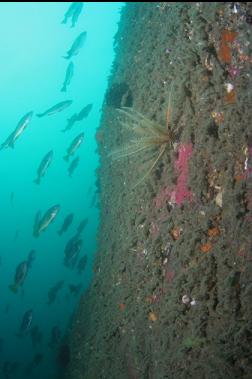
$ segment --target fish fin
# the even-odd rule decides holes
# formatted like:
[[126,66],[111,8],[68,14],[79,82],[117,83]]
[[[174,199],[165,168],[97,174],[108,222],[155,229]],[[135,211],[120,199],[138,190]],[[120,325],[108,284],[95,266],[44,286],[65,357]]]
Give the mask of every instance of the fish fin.
[[62,56],[62,58],[67,59],[71,58],[69,57],[71,56]]
[[44,113],[40,113],[38,114],[35,115],[40,118],[44,116]]
[[67,155],[63,157],[64,160],[68,162],[69,160],[69,156]]
[[40,183],[40,178],[39,177],[33,181],[34,183],[39,185]]
[[8,145],[9,147],[13,149],[14,147],[14,142],[12,140]]
[[60,229],[58,232],[57,230],[57,233],[60,237],[62,234],[61,230]]
[[13,285],[9,285],[9,289],[15,294],[17,293],[17,290],[18,288],[16,284],[11,284]]
[[61,92],[66,92],[66,86],[64,85],[61,90]]

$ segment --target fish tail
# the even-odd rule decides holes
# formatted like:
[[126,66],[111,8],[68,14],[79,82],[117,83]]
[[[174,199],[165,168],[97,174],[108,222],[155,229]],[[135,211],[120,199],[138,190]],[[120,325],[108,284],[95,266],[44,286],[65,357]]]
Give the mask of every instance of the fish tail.
[[61,56],[65,59],[69,59],[71,57],[69,56]]
[[34,183],[39,185],[40,183],[40,177],[39,177],[33,181]]
[[61,92],[66,92],[66,85],[64,85],[61,90]]
[[13,285],[9,285],[9,289],[15,294],[17,293],[17,290],[18,288],[16,284],[11,284]]

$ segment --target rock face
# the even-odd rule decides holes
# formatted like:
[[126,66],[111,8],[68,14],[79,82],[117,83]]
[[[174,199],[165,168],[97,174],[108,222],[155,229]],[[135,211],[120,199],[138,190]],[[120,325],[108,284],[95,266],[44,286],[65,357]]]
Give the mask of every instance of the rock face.
[[[115,38],[116,55],[103,108],[101,125],[97,135],[101,164],[98,174],[100,187],[101,219],[93,279],[90,289],[82,298],[74,323],[70,343],[71,359],[66,378],[71,379],[174,379],[191,378],[220,379],[231,378],[250,379],[252,371],[251,349],[252,343],[252,236],[251,224],[252,216],[252,106],[252,31],[251,27],[252,11],[250,3],[127,3],[123,10],[118,32]],[[142,122],[168,127],[174,131],[175,139],[158,158],[160,146],[151,144],[151,148],[133,155],[132,122],[138,127]],[[143,116],[133,114],[133,121],[118,112],[117,106],[131,106]],[[121,153],[126,155],[118,160],[112,158]]]

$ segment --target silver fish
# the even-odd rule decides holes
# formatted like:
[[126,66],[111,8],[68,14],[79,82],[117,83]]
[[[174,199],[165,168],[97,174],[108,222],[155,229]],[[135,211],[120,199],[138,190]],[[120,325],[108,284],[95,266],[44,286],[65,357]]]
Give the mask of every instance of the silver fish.
[[64,18],[62,22],[62,24],[66,24],[68,20],[68,18],[72,17],[75,11],[76,5],[75,1],[74,3],[73,1],[70,6],[66,12],[64,16]]
[[9,284],[9,288],[13,293],[17,293],[18,288],[23,285],[25,279],[28,272],[28,268],[27,261],[23,261],[17,266],[15,276],[14,284],[10,285]]
[[66,127],[61,131],[64,132],[71,129],[74,124],[81,121],[88,116],[91,110],[93,105],[92,104],[88,104],[88,105],[81,109],[82,110],[78,113],[73,114],[67,121],[68,121],[68,123]]
[[77,116],[78,116],[77,114],[73,114],[67,121],[67,123],[66,127],[61,131],[64,132],[71,129],[74,124],[76,121]]
[[83,32],[79,34],[79,35],[74,41],[71,47],[67,52],[67,55],[63,58],[68,59],[69,59],[78,54],[86,39],[87,32]]
[[81,13],[83,7],[83,3],[81,2],[75,2],[76,6],[72,15],[72,23],[71,28],[73,28],[76,24]]
[[55,114],[55,113],[63,111],[63,110],[71,105],[73,101],[71,100],[65,100],[67,101],[63,101],[59,103],[58,103],[44,112],[42,113],[37,114],[37,117],[42,117],[48,115],[48,116],[51,115]]
[[84,118],[88,117],[89,114],[93,106],[93,104],[89,104],[83,108],[78,114],[76,120],[79,121],[83,120]]
[[82,240],[78,238],[80,237],[77,235],[76,235],[70,239],[66,245],[65,250],[64,265],[69,268],[74,268],[75,265],[77,261],[79,253],[80,253],[82,246]]
[[69,177],[73,177],[72,176],[79,163],[80,158],[78,157],[76,157],[70,164],[68,170]]
[[77,235],[80,235],[81,234],[88,223],[88,218],[86,218],[82,220],[79,225],[77,229]]
[[47,229],[47,228],[57,215],[60,209],[60,205],[56,205],[47,210],[47,211],[44,215],[37,223],[36,227],[34,227],[34,230],[33,235],[36,237],[38,237],[43,231]]
[[65,78],[62,89],[61,88],[61,92],[66,92],[67,86],[69,86],[70,83],[72,79],[74,72],[74,64],[71,62],[70,62],[67,68]]
[[31,309],[26,312],[25,313],[22,320],[19,331],[19,336],[23,336],[30,328],[33,316],[33,312],[32,309]]
[[59,234],[60,236],[65,232],[66,232],[72,223],[74,216],[74,215],[75,214],[72,213],[68,214],[65,218],[61,228],[58,232],[58,236]]
[[45,155],[40,164],[37,171],[37,177],[34,181],[34,183],[39,184],[41,179],[45,174],[52,160],[53,156],[53,151],[51,150]]
[[74,154],[79,147],[83,141],[84,137],[84,133],[80,133],[72,142],[67,150],[67,155],[62,158],[67,161],[68,161],[71,155],[75,155]]
[[23,133],[25,129],[29,124],[31,120],[33,113],[34,112],[30,112],[21,118],[16,128],[9,136],[4,143],[0,146],[0,150],[4,148],[8,148],[9,147],[14,148],[14,144],[18,137]]

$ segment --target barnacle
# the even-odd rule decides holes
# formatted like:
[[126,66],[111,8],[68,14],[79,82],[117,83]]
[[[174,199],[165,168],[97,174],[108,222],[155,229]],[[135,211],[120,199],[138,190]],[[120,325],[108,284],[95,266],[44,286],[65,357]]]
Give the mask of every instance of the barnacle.
[[160,160],[166,150],[171,147],[175,148],[176,144],[176,136],[175,131],[171,130],[170,124],[171,104],[171,90],[170,92],[166,117],[166,126],[161,125],[149,119],[134,109],[127,107],[123,107],[117,110],[121,117],[120,122],[121,125],[129,130],[129,132],[133,134],[133,138],[129,140],[126,144],[113,150],[109,155],[113,160],[117,160],[130,157],[136,154],[144,153],[144,158],[149,164],[149,168],[142,178],[136,183],[135,187],[146,179]]
[[151,311],[152,312],[149,312],[148,316],[148,320],[153,322],[157,321],[158,318],[156,313],[155,313]]
[[211,242],[209,242],[202,244],[200,247],[200,251],[204,253],[207,253],[211,251],[212,247],[212,246]]

